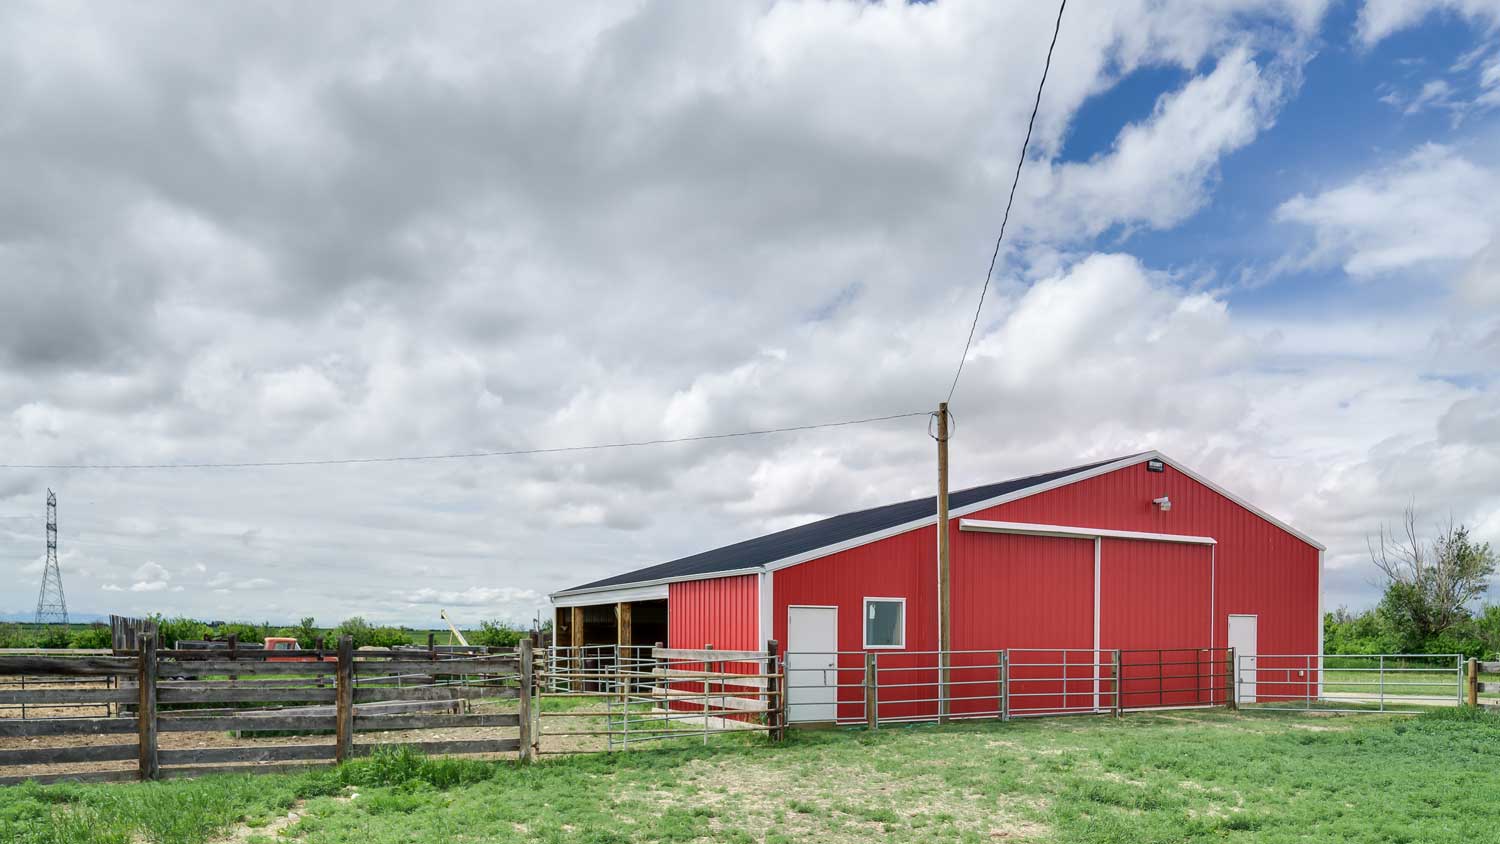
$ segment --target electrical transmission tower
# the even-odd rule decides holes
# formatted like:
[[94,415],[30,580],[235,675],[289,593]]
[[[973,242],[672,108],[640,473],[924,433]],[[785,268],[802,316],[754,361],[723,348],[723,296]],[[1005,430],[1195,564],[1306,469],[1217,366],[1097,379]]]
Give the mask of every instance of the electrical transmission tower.
[[53,623],[68,624],[68,615],[57,554],[56,496],[49,488],[47,497],[46,514],[46,561],[36,609],[35,623],[39,625]]

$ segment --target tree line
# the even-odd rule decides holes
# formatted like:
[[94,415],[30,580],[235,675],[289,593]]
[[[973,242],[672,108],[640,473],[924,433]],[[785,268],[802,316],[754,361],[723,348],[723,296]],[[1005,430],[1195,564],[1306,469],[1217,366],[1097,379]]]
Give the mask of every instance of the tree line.
[[1467,526],[1451,522],[1439,526],[1431,538],[1421,536],[1414,508],[1408,508],[1399,527],[1384,526],[1368,542],[1370,559],[1384,586],[1380,604],[1362,612],[1351,612],[1342,607],[1324,616],[1324,652],[1334,654],[1417,653],[1456,653],[1478,658],[1491,658],[1500,653],[1500,605],[1486,602],[1488,587],[1497,567],[1497,555],[1488,543],[1475,542]]
[[[333,647],[340,636],[349,635],[355,647],[392,647],[411,644],[425,644],[427,631],[401,626],[376,626],[360,616],[353,616],[332,627],[319,627],[313,617],[302,618],[296,626],[282,626],[237,622],[214,624],[191,618],[153,615],[163,647],[174,647],[177,641],[226,640],[232,635],[242,642],[260,642],[269,637],[295,638],[303,649],[312,649],[319,638],[324,638],[326,647]],[[105,624],[36,626],[16,623],[0,625],[0,648],[110,648],[112,643],[109,627]],[[495,647],[513,647],[530,632],[502,620],[482,620],[478,629],[463,632],[470,644]],[[445,634],[438,633],[441,642]]]

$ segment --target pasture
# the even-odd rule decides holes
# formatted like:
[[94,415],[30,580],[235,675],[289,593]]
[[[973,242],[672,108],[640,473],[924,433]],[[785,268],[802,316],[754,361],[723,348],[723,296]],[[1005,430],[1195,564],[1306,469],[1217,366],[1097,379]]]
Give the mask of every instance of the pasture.
[[795,732],[782,747],[732,735],[714,746],[561,757],[524,767],[508,762],[432,760],[400,752],[306,773],[216,777],[139,784],[23,786],[0,791],[0,839],[28,844],[127,842],[175,843],[292,841],[321,844],[443,840],[478,842],[628,842],[957,841],[1115,842],[1254,841],[1468,842],[1494,839],[1500,820],[1500,715],[1453,708],[1417,717],[1242,714],[1216,710],[1105,717]]

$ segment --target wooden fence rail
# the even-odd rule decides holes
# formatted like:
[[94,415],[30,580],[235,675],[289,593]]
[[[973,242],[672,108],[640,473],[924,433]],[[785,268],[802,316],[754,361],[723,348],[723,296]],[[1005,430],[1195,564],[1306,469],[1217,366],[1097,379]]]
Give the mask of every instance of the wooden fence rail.
[[[89,704],[129,704],[129,712],[113,717],[0,717],[0,739],[25,739],[0,748],[0,786],[24,781],[153,779],[228,771],[270,771],[311,764],[335,764],[396,744],[435,754],[517,754],[522,761],[533,760],[536,748],[532,698],[536,692],[531,642],[523,641],[515,653],[482,653],[400,649],[355,651],[348,636],[341,639],[335,652],[300,653],[290,660],[283,651],[158,649],[155,631],[148,628],[129,638],[132,648],[105,655],[0,654],[0,675],[16,675],[33,680],[25,689],[0,688],[0,703],[43,708]],[[203,747],[162,746],[161,735],[190,732],[247,733],[272,732],[332,735],[332,740]],[[356,742],[358,733],[435,729],[487,731],[435,740]],[[473,700],[518,700],[517,711],[468,713]],[[37,738],[101,737],[105,740],[78,746],[32,746]],[[71,770],[85,764],[133,762],[136,769]],[[119,680],[119,688],[76,688],[93,677]],[[4,769],[69,766],[70,770],[24,773]],[[515,728],[514,737],[494,737],[495,728]]]
[[[1466,694],[1466,702],[1471,707],[1478,707],[1480,703],[1480,695],[1500,693],[1500,683],[1487,682],[1481,682],[1479,678],[1481,673],[1488,674],[1500,673],[1500,662],[1486,662],[1471,658],[1467,661]],[[1492,700],[1489,705],[1494,705]]]

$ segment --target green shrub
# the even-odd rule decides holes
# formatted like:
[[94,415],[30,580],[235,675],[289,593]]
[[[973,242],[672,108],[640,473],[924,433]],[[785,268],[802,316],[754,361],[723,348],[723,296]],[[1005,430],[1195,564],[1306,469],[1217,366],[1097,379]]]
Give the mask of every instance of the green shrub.
[[101,624],[95,624],[73,633],[70,640],[70,647],[85,649],[111,648],[112,644],[111,632],[108,626]]
[[237,637],[237,641],[246,643],[255,642],[260,642],[264,640],[266,631],[264,627],[241,622],[235,622],[222,625],[213,632],[213,639],[226,640],[233,636]]
[[390,627],[380,627],[370,631],[368,644],[375,647],[384,648],[392,648],[411,643],[410,636],[407,630]]
[[317,628],[313,617],[303,617],[296,627],[288,630],[283,635],[292,636],[297,639],[301,648],[306,649],[315,648],[316,640],[322,636],[321,631]]
[[0,624],[0,647],[9,648],[27,648],[36,647],[34,632],[25,629],[21,624]]
[[210,638],[212,631],[208,625],[200,621],[183,617],[167,619],[160,615],[152,615],[151,619],[157,626],[160,646],[173,649],[178,641],[191,640],[204,640]]
[[399,787],[405,790],[419,790],[425,788],[445,789],[492,778],[498,769],[494,764],[472,759],[430,758],[408,746],[379,747],[365,759],[347,763],[337,770],[344,784],[370,787],[377,786]]
[[333,630],[333,636],[335,640],[345,635],[350,636],[354,647],[358,648],[369,644],[369,640],[372,633],[372,628],[364,618],[359,616],[354,616],[343,621]]
[[520,629],[500,620],[486,620],[481,622],[480,629],[469,634],[466,638],[474,645],[497,647],[515,647],[527,634]]
[[72,635],[69,626],[58,624],[56,625],[47,625],[36,634],[34,647],[52,649],[70,648]]

